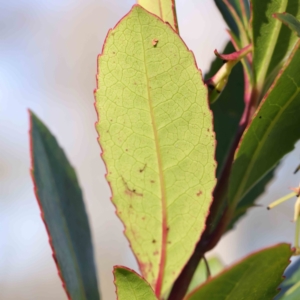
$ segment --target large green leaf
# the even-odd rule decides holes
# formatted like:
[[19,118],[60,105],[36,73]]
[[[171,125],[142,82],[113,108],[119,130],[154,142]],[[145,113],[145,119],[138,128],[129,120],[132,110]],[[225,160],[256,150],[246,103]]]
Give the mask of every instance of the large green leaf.
[[243,136],[238,150],[236,154],[230,178],[229,195],[229,202],[238,203],[253,186],[270,170],[275,166],[284,155],[292,150],[296,141],[300,138],[300,120],[299,116],[300,106],[300,81],[299,68],[300,60],[299,41],[289,59],[286,63],[281,74],[279,74],[275,82],[265,96],[251,123]]
[[164,21],[169,23],[176,32],[178,32],[178,25],[176,13],[175,0],[137,0],[137,3],[143,7],[150,12],[158,16]]
[[[233,69],[231,73],[227,84],[216,102],[210,105],[213,113],[214,129],[215,130],[217,143],[216,148],[216,159],[218,164],[217,171],[217,177],[218,177],[223,167],[229,151],[238,129],[239,124],[244,108],[244,77],[242,65],[239,62]],[[205,79],[212,77],[221,67],[223,63],[220,58],[216,57],[216,58],[211,65],[210,70],[205,76]],[[233,53],[235,50],[231,42],[229,42],[222,53]]]
[[282,23],[271,16],[275,13],[288,12],[299,18],[300,14],[300,0],[263,0],[252,0],[252,5],[253,13],[252,17],[253,39],[253,64],[257,87],[259,93],[268,87],[272,82],[278,72],[282,62],[287,58],[297,41],[297,36],[290,31],[286,26],[282,26]]
[[99,120],[96,126],[100,137],[99,141],[103,151],[103,157],[108,170],[107,179],[112,189],[112,200],[117,208],[117,213],[126,227],[125,233],[137,258],[142,274],[155,290],[158,296],[168,290],[191,255],[205,225],[205,221],[212,198],[211,194],[215,184],[214,135],[212,128],[212,115],[208,107],[207,92],[200,73],[195,64],[194,57],[177,34],[165,23],[139,6],[134,6],[128,15],[108,34],[102,54],[99,58],[98,88],[96,92],[96,106],[99,116]]
[[132,270],[125,267],[120,266],[116,266],[114,269],[114,274],[117,298],[119,300],[157,300],[156,296],[155,296],[154,292],[148,282],[147,282],[140,276]]
[[246,258],[237,264],[218,275],[194,290],[184,298],[187,300],[200,300],[204,299],[215,300],[223,300],[227,299],[234,300],[263,300],[272,299],[278,292],[277,288],[283,279],[282,275],[286,267],[288,266],[290,257],[293,253],[288,244],[281,244],[257,252]]
[[41,121],[30,111],[31,131],[30,129],[32,164],[32,177],[34,182],[36,195],[41,209],[43,221],[44,221],[49,235],[55,261],[67,293],[72,300],[95,300],[100,299],[97,284],[96,269],[95,269],[90,229],[81,191],[74,170],[68,161],[63,151],[59,146],[55,138]]

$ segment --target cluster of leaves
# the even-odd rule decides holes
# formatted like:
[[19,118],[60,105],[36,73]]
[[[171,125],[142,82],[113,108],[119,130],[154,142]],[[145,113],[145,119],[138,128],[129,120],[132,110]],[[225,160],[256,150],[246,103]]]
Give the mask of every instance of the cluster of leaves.
[[[187,48],[179,34],[174,0],[138,0],[138,4],[108,33],[102,52],[98,59],[98,86],[95,93],[96,107],[99,117],[96,127],[102,151],[102,157],[107,167],[107,179],[112,191],[112,200],[125,227],[125,233],[140,268],[141,276],[126,267],[116,266],[114,272],[117,297],[121,300],[144,299],[196,300],[201,299],[271,299],[275,297],[285,269],[293,252],[288,244],[279,244],[255,253],[215,276],[224,267],[216,260],[205,261],[205,253],[213,248],[220,239],[255,202],[273,176],[274,170],[284,155],[293,149],[295,143],[300,137],[300,72],[300,44],[299,37],[300,0],[252,0],[250,6],[248,0],[214,0],[229,27],[230,41],[221,55],[212,63],[210,72],[203,77],[196,64],[194,56]],[[32,173],[36,194],[49,235],[54,257],[66,291],[70,299],[100,299],[97,282],[90,231],[81,192],[73,169],[52,134],[34,114],[30,113],[31,127]],[[279,299],[293,299],[300,295],[297,271],[288,282],[290,289]],[[208,265],[215,269],[210,275]],[[205,269],[210,279],[205,281]]]

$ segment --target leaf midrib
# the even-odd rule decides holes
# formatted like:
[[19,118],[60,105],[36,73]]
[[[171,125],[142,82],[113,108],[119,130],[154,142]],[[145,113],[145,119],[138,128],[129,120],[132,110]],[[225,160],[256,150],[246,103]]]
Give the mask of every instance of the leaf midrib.
[[244,188],[248,180],[250,173],[252,172],[253,166],[256,161],[258,154],[263,146],[264,146],[266,138],[271,130],[272,130],[277,121],[285,111],[286,109],[294,99],[300,91],[300,88],[298,87],[295,92],[278,113],[270,122],[271,126],[269,126],[267,130],[264,132],[263,137],[256,148],[252,156],[252,158],[250,162],[243,178],[239,185],[239,187],[233,199],[233,203],[237,203],[243,194],[245,194]]
[[[162,235],[161,256],[159,270],[156,283],[155,290],[155,295],[160,296],[162,285],[162,280],[163,278],[166,259],[166,253],[167,231],[167,221],[166,212],[167,214],[166,195],[165,182],[163,174],[162,160],[159,143],[158,132],[156,125],[154,113],[152,104],[151,99],[151,95],[149,83],[149,78],[147,65],[146,60],[146,53],[144,43],[144,39],[142,29],[141,34],[143,51],[145,72],[145,75],[147,83],[147,89],[148,101],[152,125],[157,156],[158,169],[159,173],[159,178],[161,195],[162,209]],[[141,28],[143,27],[138,17]]]
[[[77,276],[79,280],[79,284],[81,285],[81,294],[83,298],[83,299],[87,299],[85,293],[84,285],[79,268],[78,262],[75,254],[73,248],[68,227],[66,224],[67,223],[61,209],[60,203],[58,201],[59,212],[62,218],[65,234],[66,232],[67,239],[72,257],[75,262],[75,268]],[[44,145],[43,140],[38,130],[37,130],[41,143],[46,158],[46,162],[52,175],[50,180],[55,188],[54,190],[57,196],[56,195],[55,199],[60,199],[55,182],[53,179],[54,178],[53,173],[53,171],[48,157],[47,152]],[[66,289],[70,292],[67,286],[66,284]],[[61,265],[60,267],[60,271],[62,272]],[[51,241],[51,235],[49,238],[50,238]],[[52,250],[55,252],[55,249]],[[65,284],[65,280],[64,278],[64,282]]]

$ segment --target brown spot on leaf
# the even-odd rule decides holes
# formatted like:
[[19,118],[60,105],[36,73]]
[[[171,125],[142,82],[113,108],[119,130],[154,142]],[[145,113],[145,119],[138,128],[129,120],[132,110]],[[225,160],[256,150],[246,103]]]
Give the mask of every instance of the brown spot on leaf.
[[155,256],[159,254],[159,251],[154,251],[153,254]]
[[158,39],[153,39],[152,42],[153,47],[156,47],[158,43]]
[[196,195],[198,196],[202,195],[202,192],[203,191],[199,190]]
[[157,242],[156,241],[154,238],[152,241],[153,244]]
[[143,194],[142,193],[138,193],[135,189],[130,189],[127,183],[123,177],[122,176],[122,180],[124,184],[126,189],[125,190],[125,194],[129,195],[131,197],[135,195],[136,196],[143,197]]
[[150,180],[151,183],[155,183],[155,181],[154,180]]
[[145,169],[147,165],[146,163],[143,168],[138,171],[141,173],[145,170]]

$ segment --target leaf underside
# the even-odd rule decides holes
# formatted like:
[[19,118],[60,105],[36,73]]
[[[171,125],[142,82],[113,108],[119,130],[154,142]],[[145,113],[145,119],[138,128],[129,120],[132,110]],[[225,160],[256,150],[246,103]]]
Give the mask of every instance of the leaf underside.
[[286,267],[288,266],[290,257],[293,253],[288,244],[282,244],[262,250],[251,255],[232,267],[226,270],[202,285],[193,291],[185,297],[185,300],[200,300],[204,299],[215,300],[226,299],[235,300],[272,299],[278,292],[277,288],[283,279],[282,275]]
[[132,270],[125,267],[120,266],[116,266],[114,269],[114,275],[115,281],[114,281],[116,288],[117,300],[157,300],[157,299],[150,285],[145,280]]
[[41,121],[30,111],[31,131],[30,129],[32,164],[32,177],[34,182],[36,195],[41,209],[43,221],[44,221],[48,232],[55,260],[66,291],[70,299],[75,300],[96,300],[100,299],[97,283],[96,271],[94,262],[93,251],[90,229],[81,191],[74,170],[68,161],[63,151],[59,146],[55,138]]
[[165,22],[169,23],[173,29],[177,32],[178,32],[178,24],[177,20],[175,4],[175,0],[137,0],[137,3],[150,12],[158,16],[159,17]]
[[96,126],[99,134],[99,141],[103,151],[102,155],[108,170],[107,179],[112,189],[112,200],[117,208],[117,213],[125,225],[125,233],[130,242],[143,276],[156,291],[156,295],[160,295],[168,290],[191,255],[204,227],[215,183],[214,134],[212,127],[212,116],[208,106],[207,91],[195,63],[193,55],[175,32],[158,18],[136,5],[124,19],[108,34],[102,54],[99,58],[98,88],[96,92],[96,106],[99,116],[99,120]]
[[[252,8],[253,48],[253,65],[256,81],[260,90],[264,89],[265,90],[269,87],[282,66],[282,62],[286,60],[297,42],[297,37],[290,29],[281,25],[283,24],[271,16],[275,13],[287,12],[291,13],[298,18],[300,17],[300,0],[263,1],[259,0],[252,0]],[[260,86],[264,84],[264,87]]]
[[299,68],[300,60],[299,41],[289,59],[286,63],[281,73],[265,96],[251,123],[242,138],[239,149],[236,154],[230,178],[229,197],[229,201],[236,203],[269,171],[277,164],[282,157],[293,149],[296,142],[300,137],[300,120],[299,116],[300,106],[300,83]]

